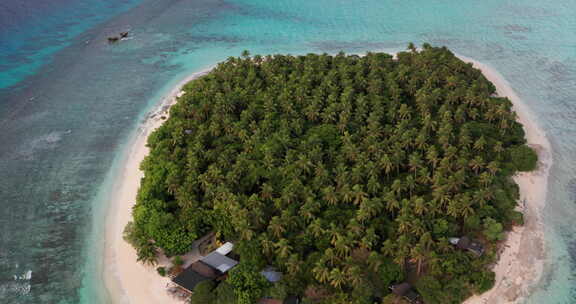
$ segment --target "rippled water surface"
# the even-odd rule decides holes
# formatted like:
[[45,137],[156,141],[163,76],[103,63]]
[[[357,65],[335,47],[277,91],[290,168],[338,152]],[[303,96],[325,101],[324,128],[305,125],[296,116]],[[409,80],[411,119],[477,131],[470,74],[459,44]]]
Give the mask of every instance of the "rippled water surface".
[[[170,88],[186,75],[207,67],[247,49],[254,53],[276,53],[396,51],[404,48],[408,42],[446,45],[456,52],[489,64],[503,74],[536,115],[542,128],[547,132],[554,149],[554,166],[551,172],[548,204],[545,211],[545,217],[549,264],[543,280],[528,303],[576,303],[574,273],[576,242],[574,222],[576,211],[576,0],[485,0],[481,1],[319,0],[143,0],[107,1],[85,0],[3,0],[0,4],[0,209],[0,303],[104,303],[108,301],[102,282],[100,269],[106,200],[120,155],[144,116]],[[127,29],[131,29],[131,39],[110,46],[105,38]]]

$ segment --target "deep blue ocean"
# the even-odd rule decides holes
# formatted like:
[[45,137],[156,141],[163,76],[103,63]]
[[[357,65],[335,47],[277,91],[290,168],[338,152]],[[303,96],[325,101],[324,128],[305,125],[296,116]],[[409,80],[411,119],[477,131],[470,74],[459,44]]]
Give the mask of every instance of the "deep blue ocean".
[[[552,143],[555,161],[551,171],[545,217],[548,261],[544,277],[527,303],[576,303],[576,6],[576,0],[420,0],[125,0],[0,0],[0,303],[105,303],[109,302],[102,280],[102,244],[107,204],[106,195],[111,191],[118,161],[146,115],[176,83],[187,75],[213,65],[246,49],[259,54],[278,53],[396,51],[404,49],[408,42],[445,45],[458,53],[493,66],[504,76],[537,117]],[[114,45],[107,44],[106,37],[130,29],[130,39]]]

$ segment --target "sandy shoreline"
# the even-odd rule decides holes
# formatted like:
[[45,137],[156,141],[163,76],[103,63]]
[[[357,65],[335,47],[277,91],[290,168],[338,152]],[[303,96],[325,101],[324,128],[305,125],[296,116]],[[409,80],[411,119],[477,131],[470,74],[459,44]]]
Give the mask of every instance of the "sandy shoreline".
[[166,264],[166,260],[160,260],[158,266],[146,266],[141,263],[136,262],[137,256],[135,251],[122,237],[124,227],[132,218],[131,212],[136,200],[136,196],[143,173],[139,168],[140,164],[149,151],[145,144],[150,133],[161,125],[165,121],[160,116],[167,116],[169,107],[176,102],[176,97],[180,96],[182,86],[192,80],[208,73],[210,68],[193,74],[182,81],[163,99],[161,105],[152,113],[148,115],[145,122],[139,127],[137,134],[130,147],[121,166],[113,192],[107,215],[107,219],[105,247],[105,261],[104,278],[106,287],[113,303],[135,303],[139,304],[154,303],[170,304],[182,302],[171,296],[166,291],[166,286],[170,281],[168,277],[164,278],[157,274],[156,267]]
[[[517,227],[508,234],[498,262],[494,268],[496,275],[496,283],[493,289],[479,296],[475,296],[467,300],[465,304],[506,303],[514,303],[528,295],[532,286],[539,281],[543,269],[544,251],[543,231],[541,213],[545,203],[547,186],[548,172],[552,162],[550,145],[544,133],[536,124],[529,111],[501,75],[489,67],[459,55],[462,60],[473,63],[497,88],[498,95],[508,97],[512,101],[520,123],[524,126],[529,145],[538,151],[540,163],[537,171],[518,175],[514,178],[520,187],[522,205],[520,209],[524,214],[525,226]],[[166,286],[170,279],[160,277],[153,266],[146,266],[136,262],[136,251],[121,238],[124,227],[131,219],[131,212],[143,173],[139,169],[140,163],[149,152],[145,145],[148,135],[165,121],[159,117],[165,115],[185,83],[210,71],[204,70],[191,76],[180,82],[168,96],[164,98],[162,104],[155,113],[151,114],[140,128],[127,153],[118,174],[116,185],[112,195],[107,217],[105,248],[105,267],[104,274],[106,285],[114,303],[162,304],[183,303],[167,294]]]
[[520,189],[520,201],[518,209],[524,214],[524,225],[513,229],[508,233],[500,253],[499,260],[493,269],[496,274],[496,280],[494,288],[481,295],[477,295],[464,302],[466,304],[517,303],[529,295],[532,288],[539,282],[543,270],[545,254],[542,215],[542,211],[546,202],[547,186],[549,171],[552,164],[551,146],[545,134],[538,126],[530,111],[513,90],[508,83],[497,71],[486,65],[462,56],[458,56],[464,61],[473,63],[474,67],[480,69],[486,78],[496,86],[498,95],[507,97],[512,101],[514,110],[517,114],[518,120],[524,127],[528,144],[537,151],[539,158],[538,169],[532,172],[517,174],[514,178]]

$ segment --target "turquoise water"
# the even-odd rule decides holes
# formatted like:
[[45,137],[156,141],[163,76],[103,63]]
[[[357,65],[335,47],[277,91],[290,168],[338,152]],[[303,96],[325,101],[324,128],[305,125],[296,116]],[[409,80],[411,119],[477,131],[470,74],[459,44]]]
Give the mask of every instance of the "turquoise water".
[[[36,0],[28,3],[24,13],[7,13],[5,0],[0,6],[0,174],[0,303],[105,303],[109,301],[102,283],[101,262],[106,203],[125,150],[145,116],[180,79],[247,49],[254,53],[276,53],[396,51],[404,48],[408,42],[446,45],[456,52],[492,65],[505,77],[538,118],[541,127],[547,132],[554,149],[554,162],[549,183],[549,198],[545,213],[548,265],[544,278],[527,302],[532,303],[575,303],[576,227],[572,224],[576,214],[576,51],[576,0],[536,1],[487,0],[481,1],[315,0],[201,0],[83,1],[59,0],[46,3]],[[115,45],[106,44],[106,36],[130,28],[132,38]],[[23,9],[19,6],[8,6],[13,11]],[[21,16],[7,21],[8,16]]]
[[[0,89],[15,85],[24,78],[33,74],[44,64],[50,61],[54,53],[69,45],[72,39],[83,32],[117,14],[123,12],[139,3],[139,0],[106,1],[90,0],[36,0],[30,1],[4,0],[0,5],[0,65]],[[91,41],[88,36],[85,42]]]

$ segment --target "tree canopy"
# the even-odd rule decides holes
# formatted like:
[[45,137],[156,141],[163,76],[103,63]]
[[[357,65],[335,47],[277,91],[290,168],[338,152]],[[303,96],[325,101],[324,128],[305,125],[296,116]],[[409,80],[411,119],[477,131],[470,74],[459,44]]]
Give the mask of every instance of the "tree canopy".
[[[133,212],[134,222],[127,234],[143,260],[159,248],[169,255],[183,254],[194,240],[211,230],[249,250],[240,250],[241,268],[228,276],[239,300],[263,294],[264,282],[246,272],[271,264],[284,273],[283,283],[291,294],[305,295],[316,294],[323,303],[374,303],[389,293],[388,284],[425,276],[416,286],[429,303],[459,303],[474,292],[484,291],[491,286],[495,276],[486,267],[495,259],[494,245],[519,214],[514,211],[519,191],[510,177],[518,170],[532,170],[536,163],[536,155],[525,143],[524,133],[507,98],[495,96],[495,87],[476,69],[458,59],[447,48],[438,48],[425,44],[420,52],[415,47],[394,57],[383,53],[369,53],[365,56],[316,54],[301,56],[278,55],[229,58],[206,75],[184,86],[185,93],[171,109],[169,119],[148,138],[150,153],[140,166],[145,173]],[[487,255],[477,258],[450,245],[447,238],[468,235],[483,241],[487,247]]]

